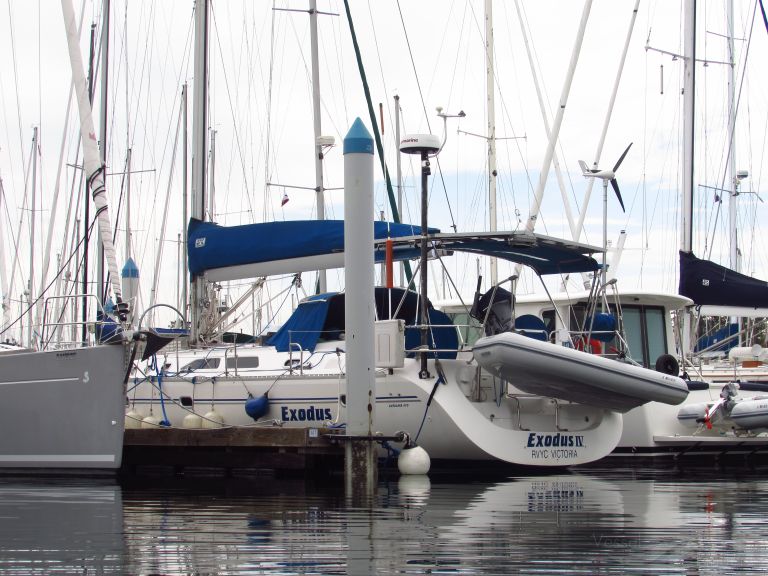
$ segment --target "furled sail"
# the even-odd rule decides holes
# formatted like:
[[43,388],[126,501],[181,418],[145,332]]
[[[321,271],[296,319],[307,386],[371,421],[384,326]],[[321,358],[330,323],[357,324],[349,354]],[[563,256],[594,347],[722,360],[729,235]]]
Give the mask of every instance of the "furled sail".
[[118,272],[116,255],[112,237],[112,230],[107,205],[106,190],[104,182],[104,168],[100,162],[98,146],[93,124],[92,111],[88,96],[77,27],[74,11],[70,0],[62,0],[62,10],[65,23],[74,86],[77,97],[79,111],[81,136],[83,148],[83,163],[88,185],[97,211],[99,233],[103,244],[112,290],[118,305],[122,303],[121,292],[121,280]]

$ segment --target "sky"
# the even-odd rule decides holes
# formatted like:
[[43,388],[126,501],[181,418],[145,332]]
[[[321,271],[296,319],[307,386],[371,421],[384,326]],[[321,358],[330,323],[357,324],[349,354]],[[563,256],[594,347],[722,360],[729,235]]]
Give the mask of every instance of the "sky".
[[[541,90],[548,125],[553,127],[585,7],[591,6],[556,145],[562,191],[554,167],[548,171],[537,232],[571,239],[563,197],[575,216],[584,204],[588,182],[582,175],[577,160],[594,161],[636,0],[595,0],[590,4],[570,0],[496,1],[493,5],[498,230],[524,227],[542,174],[548,138],[536,86]],[[210,60],[210,125],[215,134],[213,220],[228,225],[316,216],[314,173],[308,0],[253,1],[215,0],[212,4]],[[445,231],[488,230],[486,57],[483,2],[476,0],[351,0],[350,8],[391,175],[396,174],[395,95],[399,96],[402,134],[428,132],[447,137],[430,179],[429,223]],[[153,303],[180,301],[179,239],[183,228],[181,89],[185,81],[192,92],[193,0],[113,0],[109,64],[107,160],[111,218],[116,227],[119,268],[129,252],[141,269],[141,310]],[[59,2],[6,0],[0,11],[0,169],[3,196],[0,205],[0,285],[17,313],[33,265],[33,294],[40,294],[69,257],[74,241],[64,224],[82,213],[75,107],[67,108],[71,75]],[[682,1],[640,1],[599,166],[611,167],[631,142],[632,146],[617,174],[626,209],[623,213],[609,188],[607,234],[611,246],[627,231],[617,276],[625,288],[676,291],[679,240],[682,113],[682,62],[666,53],[682,54]],[[728,194],[715,189],[726,187],[727,103],[726,1],[699,2],[698,27],[695,253],[728,265]],[[735,1],[735,21],[738,116],[735,144],[737,169],[749,172],[738,196],[742,271],[768,279],[765,244],[762,166],[768,113],[762,54],[767,53],[766,30],[754,2]],[[324,157],[326,218],[343,218],[343,137],[357,116],[373,131],[362,88],[343,2],[317,0],[322,133],[336,140]],[[403,221],[420,222],[418,165],[403,156]],[[472,293],[476,266],[488,278],[487,262],[456,256],[445,263],[464,297]],[[580,241],[602,245],[603,189],[593,187]],[[74,2],[76,14],[83,14],[81,47],[87,58],[91,23],[96,22],[96,45],[100,42],[101,2]],[[126,250],[126,156],[131,149],[130,249]],[[376,215],[390,213],[377,159],[375,191]],[[32,132],[39,128],[34,210],[30,210],[32,191]],[[433,297],[450,297],[448,281],[434,282]],[[222,286],[221,295],[234,299],[245,283]],[[436,107],[451,116],[463,110],[465,117],[448,119],[445,132]],[[343,285],[343,270],[328,273],[331,287]],[[94,103],[96,120],[103,104],[97,88]],[[520,289],[533,291],[535,284],[528,278]],[[512,269],[502,264],[498,277],[508,276]],[[313,277],[304,275],[305,289],[310,291]],[[33,243],[29,214],[36,215]],[[72,264],[62,275],[77,276]]]

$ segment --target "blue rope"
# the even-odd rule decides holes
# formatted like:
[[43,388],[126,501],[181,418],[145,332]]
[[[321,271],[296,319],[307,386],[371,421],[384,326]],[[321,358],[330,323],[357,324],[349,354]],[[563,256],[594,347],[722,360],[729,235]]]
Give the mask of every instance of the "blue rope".
[[417,433],[414,439],[414,444],[416,444],[421,432],[426,419],[427,414],[433,398],[439,384],[445,384],[445,381],[440,373],[434,384],[426,405],[424,413]]
[[163,419],[160,423],[161,426],[168,427],[171,425],[166,413],[163,390],[162,389],[162,371],[158,367],[157,359],[155,354],[153,354],[149,367],[150,369],[154,369],[157,375],[158,386],[160,397],[160,404],[163,416]]

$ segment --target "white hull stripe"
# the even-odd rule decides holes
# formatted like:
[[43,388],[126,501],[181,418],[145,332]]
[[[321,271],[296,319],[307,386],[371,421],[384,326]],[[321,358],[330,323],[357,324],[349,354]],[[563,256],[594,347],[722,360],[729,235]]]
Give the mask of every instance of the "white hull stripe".
[[27,385],[31,384],[52,383],[79,382],[79,377],[70,377],[68,378],[45,379],[29,380],[7,381],[0,381],[0,386],[5,385]]
[[36,454],[30,455],[26,454],[22,455],[6,455],[0,454],[0,462],[69,462],[115,462],[116,458],[114,454],[66,454],[54,455]]

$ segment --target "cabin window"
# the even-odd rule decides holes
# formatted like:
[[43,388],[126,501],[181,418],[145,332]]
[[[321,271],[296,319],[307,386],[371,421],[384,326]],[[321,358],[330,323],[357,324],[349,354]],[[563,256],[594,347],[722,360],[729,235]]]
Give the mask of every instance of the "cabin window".
[[198,370],[207,369],[218,369],[220,362],[220,358],[201,358],[192,361],[183,367],[179,372],[190,372]]
[[660,356],[667,353],[667,343],[663,309],[653,308],[645,308],[645,314],[648,348],[649,355],[647,365],[650,367],[655,366],[656,359]]
[[629,357],[647,367],[647,364],[644,353],[641,307],[623,307],[623,320],[626,340],[629,347]]
[[240,369],[257,368],[259,365],[259,356],[239,356],[237,357],[228,357],[226,360],[226,369]]
[[632,359],[648,368],[653,367],[657,358],[661,355],[667,353],[667,339],[663,307],[639,306],[624,306],[622,310],[625,333],[629,348],[629,354]]

